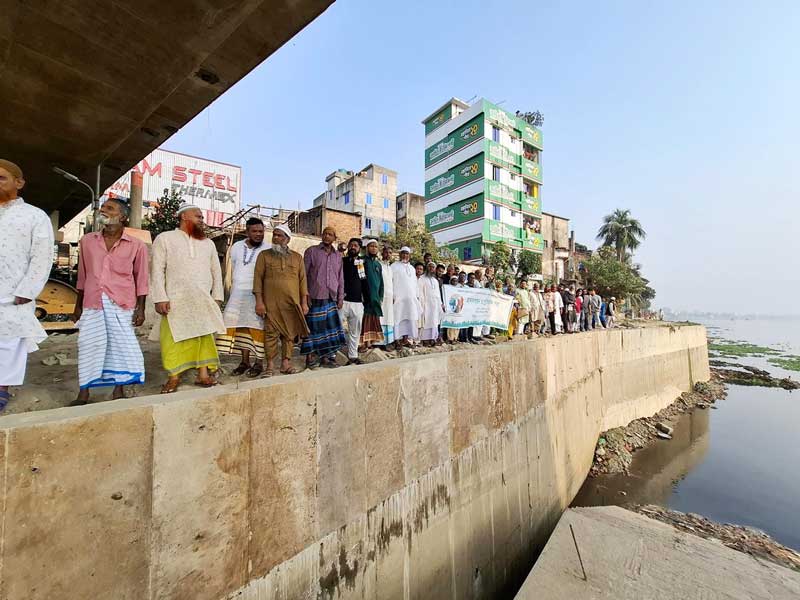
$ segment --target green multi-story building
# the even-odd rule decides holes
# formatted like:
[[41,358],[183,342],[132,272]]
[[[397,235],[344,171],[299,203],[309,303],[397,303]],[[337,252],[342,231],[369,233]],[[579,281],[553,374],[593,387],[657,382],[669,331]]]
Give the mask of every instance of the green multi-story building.
[[511,249],[542,252],[541,219],[542,212],[541,199],[542,170],[540,162],[542,147],[542,132],[522,119],[483,99],[471,104],[453,98],[423,121],[425,129],[425,223],[439,245],[446,245],[456,251],[460,260],[467,263],[479,263],[490,254],[492,245],[503,240]]

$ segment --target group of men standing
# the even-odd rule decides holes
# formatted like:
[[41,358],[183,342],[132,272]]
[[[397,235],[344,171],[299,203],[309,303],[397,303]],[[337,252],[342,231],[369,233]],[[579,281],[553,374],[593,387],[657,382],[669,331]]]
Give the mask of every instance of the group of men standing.
[[[603,310],[606,326],[613,326],[614,298],[606,305],[593,291],[547,288],[542,294],[535,283],[531,291],[523,281],[517,291],[512,284],[494,286],[492,269],[467,275],[434,263],[427,254],[422,263],[411,265],[411,248],[401,247],[398,261],[392,262],[390,249],[374,240],[349,239],[344,256],[336,245],[336,230],[326,226],[320,243],[307,249],[303,256],[288,247],[292,233],[285,224],[274,227],[270,244],[265,243],[265,224],[255,217],[246,222],[246,238],[231,245],[226,259],[229,296],[222,312],[225,287],[216,245],[206,237],[202,210],[188,203],[178,209],[179,227],[155,237],[150,258],[145,244],[125,231],[130,212],[126,202],[110,199],[98,210],[99,231],[85,234],[79,243],[78,294],[73,317],[79,330],[78,343],[79,392],[73,404],[87,404],[92,387],[113,387],[112,398],[124,397],[126,386],[145,383],[145,363],[134,329],[145,322],[145,301],[149,294],[158,317],[149,338],[160,343],[162,365],[168,376],[160,391],[168,394],[178,389],[184,371],[196,369],[195,386],[210,387],[219,384],[220,353],[242,356],[233,374],[253,377],[274,375],[274,361],[280,351],[279,371],[285,375],[297,372],[290,361],[297,342],[309,368],[336,367],[336,352],[346,350],[348,364],[362,364],[358,354],[374,346],[432,344],[458,340],[458,333],[442,331],[443,284],[495,287],[516,296],[517,321],[523,330],[529,323],[538,334],[548,327],[554,333],[595,327]],[[25,183],[20,167],[0,159],[0,224],[5,234],[0,240],[0,412],[10,400],[9,387],[23,384],[28,354],[47,336],[34,314],[35,301],[48,279],[52,262],[53,228],[47,215],[18,196]],[[486,327],[459,333],[471,342],[490,333]]]

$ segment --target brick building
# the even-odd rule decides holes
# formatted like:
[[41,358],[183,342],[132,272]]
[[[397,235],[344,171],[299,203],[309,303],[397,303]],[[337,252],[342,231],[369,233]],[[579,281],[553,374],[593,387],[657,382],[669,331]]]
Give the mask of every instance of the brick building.
[[336,231],[339,240],[345,242],[354,237],[362,238],[362,215],[358,212],[350,212],[324,207],[320,205],[303,212],[297,213],[295,222],[290,224],[290,228],[297,233],[320,237],[323,229],[328,226],[332,226]]

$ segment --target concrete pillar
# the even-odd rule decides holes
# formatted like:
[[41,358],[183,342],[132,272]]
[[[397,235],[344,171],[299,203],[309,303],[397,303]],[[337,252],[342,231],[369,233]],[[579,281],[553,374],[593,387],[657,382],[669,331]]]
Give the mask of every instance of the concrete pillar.
[[131,171],[130,201],[130,227],[140,229],[142,225],[143,197],[143,175],[136,171]]
[[54,238],[57,242],[58,235],[60,214],[60,210],[55,210],[50,213],[50,219],[53,230]]

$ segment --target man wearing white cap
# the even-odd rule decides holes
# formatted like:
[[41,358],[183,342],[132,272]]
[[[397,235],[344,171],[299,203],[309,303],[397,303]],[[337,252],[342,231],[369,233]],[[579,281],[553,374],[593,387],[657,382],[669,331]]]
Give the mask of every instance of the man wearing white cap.
[[208,373],[219,368],[219,359],[214,339],[214,333],[224,334],[226,330],[219,305],[225,299],[219,258],[214,243],[205,236],[202,211],[196,206],[184,203],[178,210],[179,229],[159,234],[153,242],[150,293],[160,320],[153,328],[150,339],[160,341],[163,365],[169,377],[162,387],[161,393],[173,393],[180,385],[180,376],[184,371],[195,368],[199,371],[195,384],[204,387],[216,385],[218,381]]
[[615,327],[615,323],[616,307],[616,299],[612,296],[609,301],[606,305],[606,328],[610,329]]
[[399,252],[400,260],[391,265],[393,279],[395,334],[397,342],[407,346],[419,336],[419,321],[421,314],[421,307],[419,297],[417,277],[415,268],[410,264],[411,249],[405,245]]
[[381,263],[378,257],[378,241],[370,238],[366,243],[367,252],[364,259],[365,283],[363,293],[363,316],[360,342],[365,348],[375,345],[381,345],[385,343],[380,319],[383,315],[382,310],[382,305],[384,293],[384,286]]
[[292,231],[285,225],[279,225],[274,228],[272,238],[272,247],[259,254],[254,272],[253,289],[256,300],[256,313],[264,319],[265,377],[273,376],[273,361],[278,351],[278,342],[281,347],[281,361],[280,372],[284,374],[297,373],[291,363],[292,350],[295,338],[308,336],[309,332],[305,317],[309,310],[306,274],[303,257],[288,247]]

